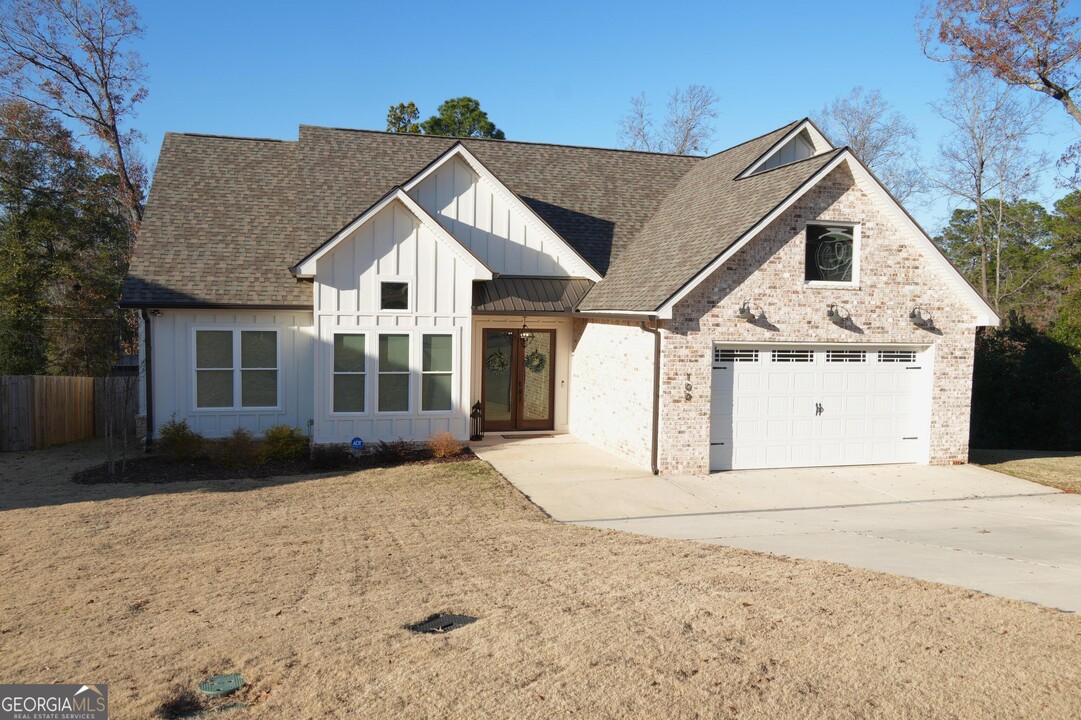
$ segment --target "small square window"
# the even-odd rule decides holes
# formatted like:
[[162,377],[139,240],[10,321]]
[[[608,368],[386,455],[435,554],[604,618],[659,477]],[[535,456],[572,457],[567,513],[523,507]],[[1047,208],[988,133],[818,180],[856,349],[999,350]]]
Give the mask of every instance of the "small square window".
[[855,248],[853,229],[848,227],[839,227],[807,225],[805,280],[811,282],[834,282],[851,283],[853,279],[853,267]]
[[409,284],[406,282],[388,281],[382,281],[380,288],[380,308],[383,310],[409,310]]

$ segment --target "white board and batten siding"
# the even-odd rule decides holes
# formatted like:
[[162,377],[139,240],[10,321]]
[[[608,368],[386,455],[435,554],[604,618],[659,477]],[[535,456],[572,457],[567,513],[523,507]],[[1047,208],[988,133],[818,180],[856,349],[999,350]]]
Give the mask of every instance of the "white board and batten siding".
[[920,347],[810,346],[784,347],[718,346],[713,349],[710,468],[716,470],[928,462],[930,446],[930,416],[933,349]]
[[524,205],[519,199],[508,194],[486,177],[479,175],[460,157],[448,159],[408,192],[413,198],[497,274],[569,277],[592,277],[595,272]]
[[[315,442],[331,444],[346,443],[359,436],[366,444],[380,440],[424,440],[437,431],[448,431],[460,438],[468,438],[469,371],[470,323],[474,269],[451,249],[397,200],[385,207],[319,259],[314,283],[316,338],[314,352]],[[378,341],[379,334],[407,334],[410,339],[410,399],[408,412],[381,412],[377,411]],[[365,334],[365,410],[357,413],[335,413],[333,407],[334,334],[339,333]],[[452,335],[453,348],[452,411],[426,412],[421,409],[422,336],[427,333]],[[409,283],[409,309],[404,311],[380,310],[380,284],[384,281]]]
[[[312,313],[305,311],[185,310],[163,309],[160,316],[152,317],[152,379],[154,386],[153,426],[156,438],[164,423],[174,418],[187,421],[192,429],[209,438],[223,438],[240,426],[258,435],[271,425],[286,424],[306,431],[313,404],[312,366],[313,330]],[[196,407],[195,333],[200,330],[277,330],[278,402],[274,408],[203,409]]]

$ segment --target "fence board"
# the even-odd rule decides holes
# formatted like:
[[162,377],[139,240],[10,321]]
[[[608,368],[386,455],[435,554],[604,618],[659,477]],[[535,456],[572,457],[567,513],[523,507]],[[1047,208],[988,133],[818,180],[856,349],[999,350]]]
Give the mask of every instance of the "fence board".
[[[95,379],[86,377],[23,376],[0,376],[0,451],[43,449],[57,444],[95,437]],[[134,409],[131,409],[132,420],[134,424]]]
[[33,445],[33,435],[32,410],[30,400],[31,382],[28,376],[0,376],[0,451],[16,451],[29,450]]

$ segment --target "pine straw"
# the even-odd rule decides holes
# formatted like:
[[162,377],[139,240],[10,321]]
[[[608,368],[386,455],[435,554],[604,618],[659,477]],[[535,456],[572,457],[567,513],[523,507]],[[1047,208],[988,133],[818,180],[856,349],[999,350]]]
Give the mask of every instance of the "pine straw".
[[[239,672],[250,684],[233,698],[250,706],[229,711],[228,717],[502,718],[887,717],[1078,717],[1081,709],[1081,618],[1038,607],[944,586],[829,564],[558,524],[546,518],[481,461],[368,471],[347,476],[139,485],[74,485],[63,474],[100,460],[100,447],[78,446],[0,459],[0,678],[7,682],[108,682],[114,718],[147,718],[209,674]],[[402,627],[439,611],[476,615],[478,622],[442,636],[412,634]]]

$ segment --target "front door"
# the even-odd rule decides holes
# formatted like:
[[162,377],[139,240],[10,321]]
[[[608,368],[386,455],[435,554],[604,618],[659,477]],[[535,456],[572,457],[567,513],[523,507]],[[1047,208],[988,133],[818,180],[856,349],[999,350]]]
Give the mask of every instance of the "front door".
[[483,345],[483,414],[485,431],[512,430],[549,430],[554,428],[554,371],[553,367],[555,332],[550,330],[506,329],[485,329]]

